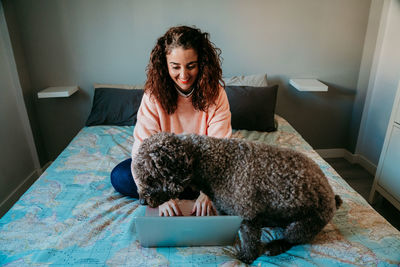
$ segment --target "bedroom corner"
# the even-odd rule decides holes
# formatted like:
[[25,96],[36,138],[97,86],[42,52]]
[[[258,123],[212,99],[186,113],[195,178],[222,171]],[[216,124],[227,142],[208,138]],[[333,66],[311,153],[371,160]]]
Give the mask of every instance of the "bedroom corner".
[[[386,148],[386,131],[395,119],[393,105],[400,78],[400,0],[306,0],[292,1],[258,0],[251,1],[237,0],[202,1],[190,0],[120,0],[0,0],[0,121],[2,125],[0,135],[0,264],[11,264],[121,266],[240,266],[231,246],[211,247],[143,247],[138,240],[136,221],[145,208],[139,199],[119,192],[109,178],[115,167],[131,159],[138,110],[142,102],[150,55],[158,37],[172,26],[185,25],[197,27],[210,34],[210,39],[221,51],[221,68],[230,110],[233,137],[297,151],[311,159],[322,171],[334,193],[342,198],[343,202],[330,221],[310,243],[295,246],[289,251],[273,257],[263,254],[254,262],[254,266],[285,265],[307,266],[314,265],[400,265],[400,212],[386,198],[379,198],[377,203],[368,202],[368,195],[378,183],[373,177],[378,173],[382,148]],[[291,85],[291,79],[314,79],[328,87],[327,91],[302,91]],[[70,97],[39,98],[38,93],[47,87],[79,87]],[[262,231],[262,241],[281,238],[283,231],[269,226]],[[253,124],[236,124],[236,120]],[[198,87],[191,85],[192,92]]]
[[4,14],[3,7],[0,2],[0,103],[0,122],[2,126],[0,133],[0,156],[1,160],[0,167],[0,218],[6,212],[42,173],[25,105],[14,58]]

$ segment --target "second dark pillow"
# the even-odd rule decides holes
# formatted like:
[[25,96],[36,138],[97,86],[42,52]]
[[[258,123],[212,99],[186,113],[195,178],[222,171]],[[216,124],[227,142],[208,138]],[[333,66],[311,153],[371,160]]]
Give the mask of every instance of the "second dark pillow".
[[229,103],[232,116],[232,129],[243,129],[253,131],[264,131],[268,132],[277,130],[276,129],[274,118],[278,85],[266,87],[236,86],[226,86],[225,88]]

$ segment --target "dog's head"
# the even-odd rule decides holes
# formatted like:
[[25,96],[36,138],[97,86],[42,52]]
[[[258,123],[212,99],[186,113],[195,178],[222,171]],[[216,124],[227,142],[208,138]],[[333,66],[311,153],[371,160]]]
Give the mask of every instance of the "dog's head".
[[177,198],[180,193],[184,191],[185,187],[189,184],[193,174],[193,154],[192,147],[185,142],[178,135],[163,132],[154,135],[144,140],[139,149],[138,154],[135,158],[133,167],[135,178],[140,181],[140,186],[138,186],[139,195],[141,202],[146,201],[152,207],[156,207],[170,199]]

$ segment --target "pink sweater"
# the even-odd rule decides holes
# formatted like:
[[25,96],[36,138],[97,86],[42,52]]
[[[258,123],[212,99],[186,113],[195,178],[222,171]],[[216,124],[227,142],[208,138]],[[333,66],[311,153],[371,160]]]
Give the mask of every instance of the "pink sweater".
[[[143,140],[153,134],[160,132],[170,132],[178,134],[185,133],[192,133],[211,136],[221,138],[228,138],[232,135],[231,120],[231,115],[227,96],[224,89],[220,86],[220,92],[215,105],[210,106],[206,112],[195,110],[191,102],[191,97],[178,96],[178,101],[177,110],[171,115],[164,111],[160,103],[154,98],[150,98],[148,94],[144,94],[137,115],[137,122],[134,129],[134,144],[132,150],[132,160],[138,151],[140,145]],[[136,184],[139,186],[138,181],[134,178]]]

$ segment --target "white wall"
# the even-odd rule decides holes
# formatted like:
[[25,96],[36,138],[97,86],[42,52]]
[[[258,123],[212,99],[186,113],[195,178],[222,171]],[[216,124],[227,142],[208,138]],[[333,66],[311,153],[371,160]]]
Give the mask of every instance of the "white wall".
[[356,149],[356,153],[361,155],[377,166],[379,160],[390,116],[397,87],[400,80],[400,0],[385,0],[383,6],[373,63],[372,65],[367,94],[361,123],[359,136]]
[[38,177],[40,168],[27,116],[19,83],[5,20],[3,9],[0,1],[0,123],[1,127],[0,134],[0,216],[10,207],[19,195],[19,193],[23,192],[30,183]]

